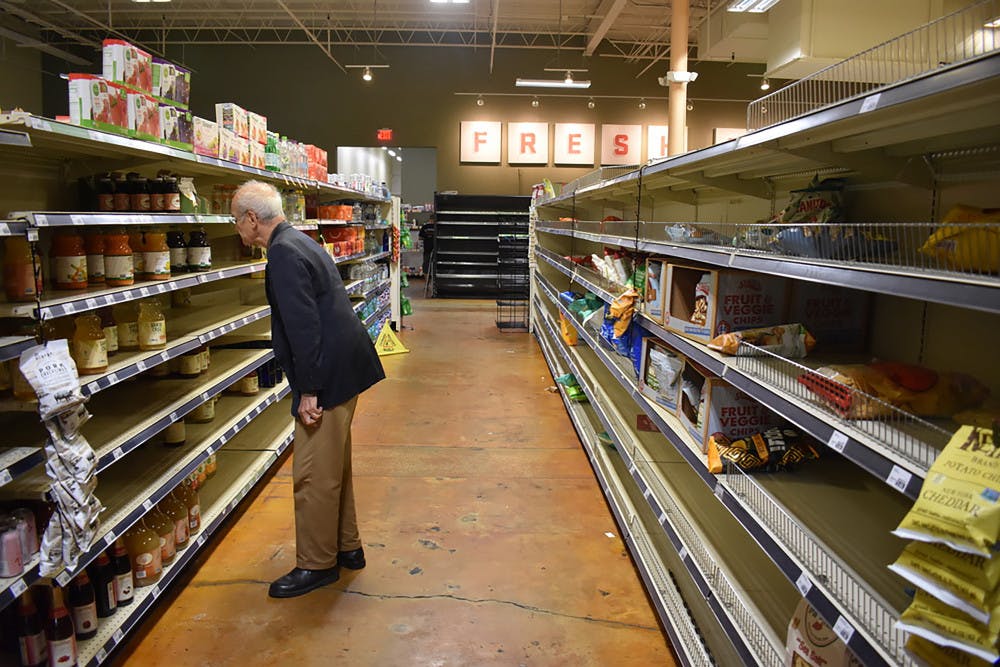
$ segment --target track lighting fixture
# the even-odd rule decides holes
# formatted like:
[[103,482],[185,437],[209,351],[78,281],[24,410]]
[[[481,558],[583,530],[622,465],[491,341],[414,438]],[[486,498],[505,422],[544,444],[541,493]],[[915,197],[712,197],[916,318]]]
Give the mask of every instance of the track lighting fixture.
[[365,67],[363,72],[362,79],[366,82],[372,81],[372,73],[370,67]]
[[761,83],[759,88],[763,91],[765,91],[769,90],[770,86],[769,82],[767,78],[763,78]]
[[641,110],[645,110],[647,105],[645,99],[641,98],[638,104],[638,108]]
[[532,109],[533,108],[537,108],[540,106],[540,102],[538,98],[534,97],[531,102]]
[[591,110],[593,110],[596,106],[596,104],[593,98],[589,98],[587,104],[587,108]]
[[480,107],[484,106],[485,102],[484,98],[480,95],[479,95],[476,100],[476,105]]

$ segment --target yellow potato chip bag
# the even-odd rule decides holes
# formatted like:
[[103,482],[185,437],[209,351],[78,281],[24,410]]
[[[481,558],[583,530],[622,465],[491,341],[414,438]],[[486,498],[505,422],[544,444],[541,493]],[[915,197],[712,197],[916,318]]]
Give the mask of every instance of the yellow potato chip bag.
[[990,622],[990,612],[997,602],[995,591],[1000,577],[1000,558],[990,558],[957,552],[943,545],[918,542],[912,542],[904,550],[900,557],[889,568],[903,578],[943,602],[965,613],[983,624]]
[[977,622],[936,599],[928,594],[918,590],[912,604],[904,611],[896,625],[897,628],[921,637],[941,646],[955,648],[986,661],[993,662],[1000,658],[995,645],[1000,634],[1000,613],[993,613],[991,622],[988,626]]

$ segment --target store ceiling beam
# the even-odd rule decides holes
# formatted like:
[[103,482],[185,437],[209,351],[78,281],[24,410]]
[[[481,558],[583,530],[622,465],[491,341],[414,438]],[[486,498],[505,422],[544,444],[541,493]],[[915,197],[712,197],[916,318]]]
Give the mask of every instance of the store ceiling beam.
[[[12,15],[26,22],[54,32],[65,38],[76,42],[83,45],[95,48],[100,48],[101,44],[99,40],[90,39],[86,38],[71,30],[66,29],[24,9],[24,8],[7,1],[2,1],[0,4],[0,10]],[[72,59],[64,58],[72,62],[89,65],[89,62],[79,63]]]
[[330,51],[316,36],[292,11],[283,0],[275,0],[277,4],[285,10],[289,16],[306,34],[313,43],[321,49],[327,56],[343,73],[347,73],[346,68],[334,57]]
[[584,55],[589,57],[595,52],[597,48],[619,16],[626,4],[627,0],[605,0],[605,6],[610,2],[610,6],[606,10],[602,19],[591,35],[584,51]]
[[493,11],[493,27],[491,33],[490,67],[490,74],[492,74],[494,70],[494,57],[496,45],[497,26],[498,22],[500,0],[494,0],[492,11]]
[[[71,6],[60,0],[48,0],[66,11],[86,21],[99,29],[125,39],[131,39],[129,36],[122,33],[108,25]],[[138,46],[151,53],[165,58],[166,56],[161,50],[150,47],[147,43],[137,43]]]
[[15,31],[0,27],[0,36],[8,38],[22,46],[36,49],[77,65],[88,66],[92,64],[90,61],[36,39]]

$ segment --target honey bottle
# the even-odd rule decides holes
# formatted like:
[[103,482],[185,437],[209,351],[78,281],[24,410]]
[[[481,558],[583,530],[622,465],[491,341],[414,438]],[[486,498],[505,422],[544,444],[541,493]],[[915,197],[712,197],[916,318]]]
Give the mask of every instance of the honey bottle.
[[75,320],[75,330],[72,340],[72,355],[76,363],[79,375],[84,375],[102,373],[108,369],[108,352],[107,341],[100,317],[91,311],[77,316]]
[[166,348],[167,339],[165,317],[158,299],[146,299],[139,302],[138,329],[139,349],[146,351]]
[[104,332],[107,344],[108,357],[114,356],[117,352],[119,348],[118,343],[118,329],[113,317],[111,307],[106,307],[99,310],[98,312]]
[[125,533],[124,538],[126,548],[128,552],[136,588],[152,585],[158,581],[162,572],[162,561],[159,540],[159,536],[140,521]]
[[129,234],[129,244],[132,250],[134,278],[138,281],[149,279],[145,267],[145,232],[137,231]]
[[125,351],[139,350],[138,320],[139,308],[137,302],[126,302],[113,306],[113,313],[114,319],[117,324],[118,334],[118,345],[120,350]]

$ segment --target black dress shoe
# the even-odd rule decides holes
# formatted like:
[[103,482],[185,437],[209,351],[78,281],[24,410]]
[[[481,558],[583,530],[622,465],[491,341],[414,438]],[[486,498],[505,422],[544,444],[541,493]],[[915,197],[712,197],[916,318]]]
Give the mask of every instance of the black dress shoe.
[[276,598],[288,598],[302,595],[320,587],[336,582],[339,578],[339,568],[335,566],[331,568],[316,570],[310,570],[297,567],[287,574],[274,581],[269,587],[269,596]]
[[359,548],[351,551],[342,551],[338,553],[338,565],[353,570],[359,570],[365,567],[366,563],[364,555],[363,548]]

